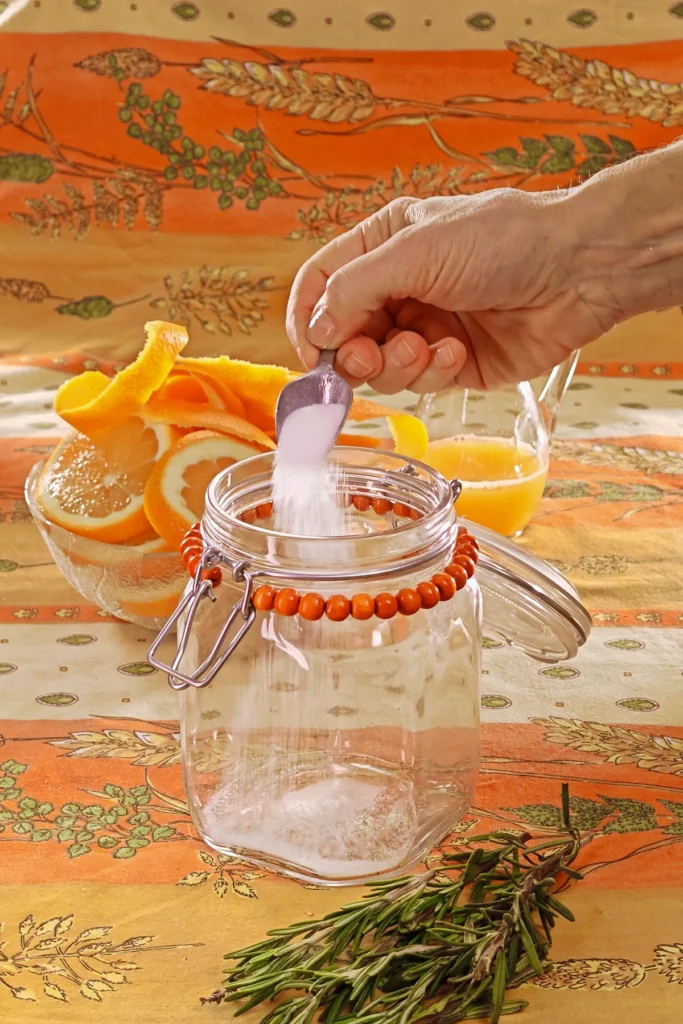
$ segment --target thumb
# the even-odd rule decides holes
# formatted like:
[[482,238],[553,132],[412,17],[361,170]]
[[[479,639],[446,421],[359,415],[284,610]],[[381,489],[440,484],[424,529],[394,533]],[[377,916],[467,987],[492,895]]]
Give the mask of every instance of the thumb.
[[419,263],[425,264],[427,253],[419,254],[422,233],[419,227],[408,226],[371,251],[352,259],[329,277],[323,294],[313,310],[306,334],[307,340],[319,349],[336,348],[361,333],[373,314],[385,307],[390,300],[411,297],[422,300],[421,290],[428,288],[425,274],[419,271]]

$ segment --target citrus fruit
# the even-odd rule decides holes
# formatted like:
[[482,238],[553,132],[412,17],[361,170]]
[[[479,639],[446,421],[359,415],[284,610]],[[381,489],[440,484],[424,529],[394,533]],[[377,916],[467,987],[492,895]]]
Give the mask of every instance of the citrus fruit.
[[177,356],[188,341],[186,328],[161,321],[150,321],[145,326],[147,341],[134,363],[122,369],[112,380],[97,371],[89,371],[69,380],[60,388],[55,397],[55,411],[76,430],[90,437],[140,411],[152,394],[160,388],[172,369]]
[[253,456],[264,450],[259,445],[234,437],[212,431],[205,430],[192,432],[182,437],[162,456],[148,479],[145,489],[144,505],[147,518],[159,535],[177,551],[186,531],[203,516],[206,488],[218,473],[239,461]]
[[156,461],[171,446],[177,435],[173,428],[166,424],[145,422],[141,417],[133,416],[99,436],[96,443],[81,434],[72,435],[64,440],[49,457],[38,481],[36,499],[47,519],[79,536],[111,543],[126,543],[150,528],[144,510],[143,491]]
[[394,452],[422,462],[425,457],[429,442],[428,433],[425,424],[415,417],[407,414],[392,414],[387,417],[389,427],[394,440]]
[[172,424],[179,427],[209,430],[228,435],[259,446],[259,450],[272,449],[276,446],[268,435],[248,421],[230,413],[198,406],[191,402],[173,401],[164,401],[154,398],[147,403],[145,414],[152,421]]

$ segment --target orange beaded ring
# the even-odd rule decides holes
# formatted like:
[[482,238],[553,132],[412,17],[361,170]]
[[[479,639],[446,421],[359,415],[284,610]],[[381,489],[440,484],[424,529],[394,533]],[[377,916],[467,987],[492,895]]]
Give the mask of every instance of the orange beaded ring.
[[[463,589],[474,574],[479,553],[478,541],[461,526],[458,533],[455,550],[448,566],[429,581],[418,583],[415,588],[402,588],[397,594],[381,593],[374,598],[367,594],[358,594],[348,598],[342,595],[334,595],[327,599],[316,593],[299,594],[292,587],[278,589],[270,585],[262,585],[255,589],[252,599],[253,607],[259,611],[274,611],[286,617],[298,615],[309,621],[317,621],[325,615],[331,621],[340,622],[350,617],[359,620],[366,620],[375,616],[380,619],[391,619],[398,613],[409,616],[422,608],[430,609],[440,602],[450,600],[458,590]],[[203,542],[199,524],[195,524],[186,534],[181,545],[181,557],[189,575],[196,576],[203,551]],[[355,507],[367,512],[371,504],[378,515],[392,511],[400,517],[415,519],[421,517],[413,509],[381,499],[369,499],[364,494],[351,498]],[[250,510],[241,517],[246,523],[272,514],[272,503],[266,503]],[[222,580],[221,568],[216,566],[203,571],[202,579],[211,581],[215,588]]]

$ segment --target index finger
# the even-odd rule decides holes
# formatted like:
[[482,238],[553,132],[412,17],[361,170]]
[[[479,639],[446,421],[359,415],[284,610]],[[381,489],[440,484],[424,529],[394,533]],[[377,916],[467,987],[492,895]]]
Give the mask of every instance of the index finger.
[[344,234],[330,242],[300,268],[293,283],[288,303],[286,318],[286,331],[304,366],[309,369],[317,365],[319,350],[307,340],[307,331],[313,311],[325,292],[328,279],[337,271],[354,260],[383,244],[406,224],[405,209],[416,201],[414,199],[394,201]]

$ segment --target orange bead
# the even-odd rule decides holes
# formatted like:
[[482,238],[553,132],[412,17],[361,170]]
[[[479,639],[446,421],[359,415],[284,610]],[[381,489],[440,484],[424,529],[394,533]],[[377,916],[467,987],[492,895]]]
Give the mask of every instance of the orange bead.
[[258,518],[267,518],[271,516],[273,509],[273,502],[266,502],[260,504],[256,506],[256,513]]
[[422,600],[420,594],[416,589],[409,588],[405,588],[398,591],[397,598],[398,608],[401,613],[405,615],[414,615],[422,606]]
[[420,596],[423,608],[430,609],[439,603],[440,599],[440,593],[437,587],[431,582],[422,582],[417,585],[416,589]]
[[303,618],[310,621],[316,621],[321,618],[325,610],[325,602],[321,595],[314,593],[307,593],[301,597],[299,604],[299,615]]
[[203,545],[194,545],[196,546],[186,547],[181,553],[181,557],[186,569],[191,558],[196,560],[200,559],[203,553]]
[[452,563],[463,567],[467,574],[468,578],[472,577],[476,568],[475,562],[469,557],[462,554],[456,553],[452,559]]
[[181,555],[185,550],[193,548],[196,546],[203,547],[203,541],[201,536],[187,534],[182,540],[180,546]]
[[257,516],[257,508],[252,508],[245,511],[240,517],[243,522],[248,524],[252,524],[256,522]]
[[445,571],[453,580],[458,591],[467,585],[468,577],[466,571],[463,567],[457,564],[450,564]]
[[393,594],[387,593],[380,593],[375,599],[375,613],[378,618],[383,619],[389,619],[395,616],[398,610],[398,604],[397,599]]
[[408,518],[410,515],[411,509],[406,505],[402,503],[396,503],[394,506],[394,512],[397,517],[402,518]]
[[359,494],[352,497],[352,505],[359,511],[365,512],[369,510],[370,506],[370,500],[368,496]]
[[325,615],[332,621],[338,622],[343,621],[348,617],[351,611],[351,603],[344,595],[334,595],[327,600],[325,607]]
[[290,617],[296,615],[299,607],[299,596],[295,590],[291,588],[284,588],[276,594],[273,607],[276,612],[284,616]]
[[220,567],[216,566],[202,572],[202,580],[210,580],[214,588],[220,584],[222,580],[222,575]]
[[267,585],[260,585],[253,594],[252,601],[255,609],[259,611],[269,611],[273,609],[275,599],[277,592],[274,587]]
[[351,602],[351,613],[353,617],[358,620],[366,620],[371,618],[375,613],[375,599],[366,594],[353,595]]
[[185,564],[188,574],[192,577],[194,577],[196,573],[201,557],[201,555],[196,555],[192,554],[194,555],[189,556]]
[[422,514],[416,509],[411,509],[409,513],[409,518],[414,521],[416,521],[422,518]]
[[459,552],[462,550],[469,549],[479,552],[479,545],[472,535],[467,534],[466,536],[459,536],[456,546],[456,551]]
[[438,588],[440,595],[442,601],[448,600],[453,597],[456,590],[456,585],[452,577],[446,573],[439,573],[432,577],[433,584]]
[[455,554],[469,557],[476,565],[480,553],[474,548],[468,545],[464,545],[456,548]]
[[393,503],[386,499],[376,498],[372,500],[372,507],[376,514],[383,515],[391,511],[393,507]]

